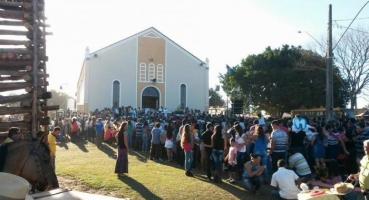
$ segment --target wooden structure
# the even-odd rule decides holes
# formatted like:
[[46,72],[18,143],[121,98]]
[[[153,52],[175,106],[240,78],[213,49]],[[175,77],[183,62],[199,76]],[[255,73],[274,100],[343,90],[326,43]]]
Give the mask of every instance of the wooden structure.
[[[36,132],[40,130],[41,126],[47,126],[50,122],[48,115],[48,110],[58,110],[60,106],[47,106],[47,99],[52,97],[47,91],[47,81],[48,75],[46,69],[46,63],[48,59],[46,55],[46,35],[52,34],[47,32],[45,28],[50,26],[45,23],[46,18],[44,14],[45,0],[0,0],[0,35],[2,35],[0,42],[0,115],[20,115],[24,116],[16,120],[0,122],[0,136],[4,137],[6,132],[9,128],[14,126],[19,128],[24,131],[31,131],[35,137]],[[12,95],[5,95],[10,93],[15,90],[24,90],[24,94]]]

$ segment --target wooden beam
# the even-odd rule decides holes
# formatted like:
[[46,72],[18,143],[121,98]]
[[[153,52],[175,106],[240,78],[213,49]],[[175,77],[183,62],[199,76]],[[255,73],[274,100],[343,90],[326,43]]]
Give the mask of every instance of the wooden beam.
[[18,102],[23,100],[32,98],[32,94],[28,93],[24,94],[9,96],[1,96],[0,94],[0,104],[11,103]]
[[31,108],[23,107],[12,107],[0,106],[0,115],[4,115],[9,114],[11,115],[25,113],[29,113],[31,112]]
[[0,92],[2,92],[14,90],[22,89],[28,86],[32,86],[32,83],[22,82],[17,82],[13,83],[12,82],[8,83],[0,83]]
[[26,113],[25,115],[24,113],[23,120],[23,121],[27,122],[31,122],[32,120],[32,115],[30,113]]
[[[4,92],[7,91],[23,89],[27,87],[28,86],[33,86],[33,83],[25,82],[10,82],[8,83],[0,83],[0,92]],[[41,82],[38,82],[39,87],[40,86],[45,85]]]
[[22,21],[12,21],[4,20],[0,20],[0,25],[9,26],[24,26],[24,22]]
[[[5,30],[1,29],[0,31],[0,35],[14,35],[21,36],[25,36],[29,35],[29,32],[27,31],[11,30]],[[1,14],[0,16],[1,18]]]
[[0,10],[0,18],[11,19],[20,20],[24,20],[24,19],[28,20],[32,19],[32,15],[29,14],[22,11],[12,11],[4,10]]
[[22,45],[26,47],[30,47],[31,45],[31,41],[27,41],[15,40],[8,40],[0,39],[0,45],[16,45],[14,46]]
[[9,77],[0,77],[0,81],[14,81],[23,80],[24,78],[23,77],[15,76],[16,77],[12,76],[7,76]]
[[31,123],[26,122],[22,121],[14,121],[12,122],[1,122],[0,125],[0,131],[8,131],[9,129],[9,128],[13,127],[17,127],[23,130],[27,130],[31,128]]
[[28,65],[32,66],[33,64],[33,62],[31,61],[18,61],[20,60],[12,61],[1,61],[0,59],[0,66],[3,67],[17,67],[21,66],[23,67]]
[[[33,75],[32,72],[26,71],[22,71],[6,70],[0,70],[0,74],[3,75],[19,76],[23,77],[25,75],[31,75],[31,76]],[[44,72],[40,71],[36,73],[39,78],[43,78],[45,76]]]
[[[9,67],[3,66],[0,65],[0,70],[10,70],[17,71],[24,70],[28,72],[31,72],[33,68],[31,65],[28,65],[24,67],[25,66],[13,66]],[[38,69],[44,69],[45,65],[44,64],[40,64],[38,67]]]
[[32,105],[33,99],[31,98],[27,99],[25,99],[20,102],[20,106],[23,107],[31,107]]
[[52,106],[43,106],[41,107],[41,111],[46,111],[55,110],[59,110],[60,109],[59,105],[54,105]]

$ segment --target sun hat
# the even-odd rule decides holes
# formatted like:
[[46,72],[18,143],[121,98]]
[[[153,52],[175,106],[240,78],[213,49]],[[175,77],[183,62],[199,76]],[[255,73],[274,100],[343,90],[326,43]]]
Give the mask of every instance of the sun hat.
[[334,194],[341,195],[345,195],[350,193],[354,190],[354,186],[350,183],[346,183],[340,182],[342,183],[338,183],[334,185],[334,189],[331,192]]
[[28,181],[21,177],[12,174],[1,172],[0,173],[0,200],[5,199],[5,200],[10,199],[18,199],[33,200],[33,199],[29,194],[28,196],[29,188],[30,186]]

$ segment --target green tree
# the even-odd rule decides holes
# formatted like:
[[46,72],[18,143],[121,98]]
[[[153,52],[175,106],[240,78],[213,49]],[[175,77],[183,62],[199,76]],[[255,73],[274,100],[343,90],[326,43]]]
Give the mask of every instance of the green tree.
[[[297,47],[285,45],[282,48],[272,49],[268,46],[263,53],[256,55],[251,55],[242,60],[241,64],[228,69],[226,74],[220,74],[219,78],[223,89],[230,97],[232,101],[236,99],[243,99],[246,105],[251,105],[260,109],[265,110],[271,113],[277,114],[299,108],[311,108],[320,107],[325,105],[325,68],[326,64],[325,59],[314,52]],[[341,107],[346,104],[348,100],[347,95],[342,85],[342,79],[339,79],[340,75],[336,69],[334,81],[334,103],[335,107]],[[240,87],[239,92],[234,92],[236,87]]]
[[209,105],[215,107],[221,107],[225,105],[225,101],[223,100],[221,95],[212,88],[210,88],[209,91]]

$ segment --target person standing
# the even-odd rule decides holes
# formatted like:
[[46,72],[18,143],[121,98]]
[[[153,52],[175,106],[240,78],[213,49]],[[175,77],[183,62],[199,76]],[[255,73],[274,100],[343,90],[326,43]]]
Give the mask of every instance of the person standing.
[[76,141],[78,130],[79,126],[78,128],[77,119],[74,117],[73,117],[71,125],[71,142],[73,143],[77,142]]
[[364,123],[359,123],[357,126],[356,131],[358,135],[355,143],[356,149],[356,156],[358,160],[360,160],[365,156],[365,152],[363,148],[363,143],[364,141],[369,139],[369,134],[368,127],[366,127]]
[[126,173],[128,173],[128,154],[129,150],[128,143],[127,124],[127,122],[123,122],[119,130],[118,134],[115,136],[117,143],[118,154],[115,168],[115,172],[118,176],[119,177],[125,174]]
[[151,132],[152,138],[151,143],[150,156],[150,160],[158,161],[159,160],[160,146],[160,135],[161,131],[160,127],[160,123],[156,123],[154,128],[153,128]]
[[215,130],[211,138],[212,156],[214,164],[214,175],[213,179],[215,183],[221,183],[221,173],[220,175],[221,164],[223,160],[224,140],[223,142],[222,133],[222,129],[220,125],[216,125],[218,126],[215,126]]
[[134,149],[136,150],[140,150],[143,142],[143,137],[142,139],[143,131],[143,125],[144,127],[143,121],[144,121],[143,119],[139,119],[138,121],[139,122],[135,124],[134,133],[135,131],[135,138]]
[[273,170],[276,171],[277,171],[277,161],[281,159],[286,159],[287,155],[286,152],[287,148],[288,140],[287,134],[282,130],[280,129],[279,124],[277,120],[273,120],[272,123],[273,132],[271,134],[271,149],[270,151],[272,155],[272,162]]
[[55,167],[56,149],[56,145],[60,145],[60,142],[57,142],[57,139],[60,134],[61,130],[61,128],[57,126],[53,128],[53,131],[48,134],[48,144],[50,151],[51,162],[54,170],[55,172]]
[[211,137],[213,133],[213,125],[210,123],[209,122],[206,126],[206,131],[202,134],[200,139],[201,143],[205,148],[206,156],[206,172],[208,180],[211,181],[211,158],[212,154],[211,141]]
[[96,146],[99,148],[103,147],[102,146],[102,140],[104,129],[104,125],[101,118],[99,118],[97,123],[96,123],[94,128],[96,133]]
[[191,135],[190,129],[190,125],[188,124],[186,124],[183,129],[183,131],[181,141],[181,147],[183,148],[185,156],[185,175],[188,176],[193,176],[193,174],[191,171],[191,167],[193,159],[193,153],[192,149],[193,147],[194,141]]

